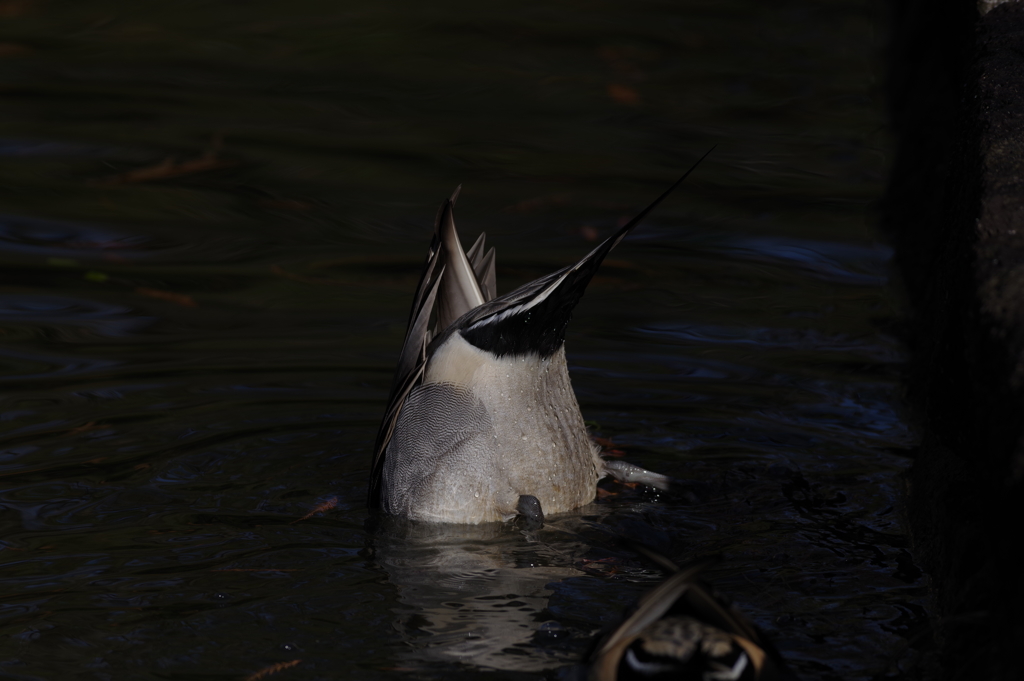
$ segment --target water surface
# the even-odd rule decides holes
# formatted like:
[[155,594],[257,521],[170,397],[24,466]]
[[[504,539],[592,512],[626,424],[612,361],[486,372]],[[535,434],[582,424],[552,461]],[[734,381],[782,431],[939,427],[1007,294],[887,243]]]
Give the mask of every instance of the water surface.
[[[0,3],[0,188],[0,677],[16,679],[239,679],[278,664],[275,678],[561,678],[584,651],[590,637],[661,576],[616,542],[625,533],[683,562],[713,552],[724,557],[708,576],[768,633],[806,679],[868,679],[898,675],[916,659],[908,644],[925,620],[925,579],[914,565],[900,513],[901,476],[916,440],[899,408],[904,349],[888,331],[900,315],[875,217],[890,150],[878,78],[885,27],[879,5],[867,1],[518,3],[501,9],[476,3],[182,2],[171,5],[15,0]],[[366,522],[365,489],[373,443],[437,204],[462,183],[456,219],[466,242],[484,229],[498,252],[499,293],[575,260],[655,196],[713,144],[714,155],[606,261],[571,323],[566,347],[583,414],[610,453],[686,481],[689,495],[669,496],[608,485],[596,503],[527,534],[511,526],[430,528]]]

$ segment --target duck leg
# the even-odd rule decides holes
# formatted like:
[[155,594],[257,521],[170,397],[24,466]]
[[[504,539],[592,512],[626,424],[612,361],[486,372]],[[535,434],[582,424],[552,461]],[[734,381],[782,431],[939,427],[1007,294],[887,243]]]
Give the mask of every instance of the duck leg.
[[665,491],[669,490],[671,486],[671,479],[667,476],[653,472],[633,464],[623,461],[610,461],[604,460],[604,470],[607,475],[620,482],[627,483],[641,483]]

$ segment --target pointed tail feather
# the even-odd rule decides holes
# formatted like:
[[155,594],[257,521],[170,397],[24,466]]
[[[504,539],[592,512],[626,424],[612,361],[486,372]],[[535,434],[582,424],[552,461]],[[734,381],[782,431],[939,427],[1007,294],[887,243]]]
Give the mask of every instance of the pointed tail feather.
[[492,247],[482,258],[478,266],[474,267],[475,272],[486,302],[496,298],[496,250]]
[[595,270],[601,263],[606,255],[656,207],[668,197],[697,167],[714,149],[715,149],[714,145],[678,179],[658,197],[626,224],[577,263],[572,269],[578,270],[589,265]]
[[562,346],[566,329],[572,313],[607,254],[657,206],[675,190],[712,151],[713,147],[663,193],[631,220],[575,264],[541,278],[490,302],[460,322],[460,330],[464,338],[477,347],[494,353],[499,356],[535,354],[550,356]]
[[486,238],[486,233],[481,233],[470,249],[466,251],[466,255],[469,262],[474,271],[476,271],[480,263],[484,253]]
[[437,312],[436,330],[441,333],[454,321],[470,310],[483,304],[485,300],[475,273],[465,252],[462,247],[456,231],[452,214],[452,203],[450,199],[443,207],[439,227],[439,236],[445,263],[445,273],[442,278],[440,291],[436,302]]

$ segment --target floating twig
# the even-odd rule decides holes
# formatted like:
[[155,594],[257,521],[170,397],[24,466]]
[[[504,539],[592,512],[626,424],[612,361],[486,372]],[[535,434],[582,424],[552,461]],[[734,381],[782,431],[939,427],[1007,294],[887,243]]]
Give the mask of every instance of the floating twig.
[[197,307],[198,305],[192,297],[184,294],[180,294],[162,290],[145,287],[137,287],[134,291],[138,294],[170,302],[187,307]]
[[333,497],[320,504],[304,516],[298,519],[289,524],[294,524],[308,519],[318,513],[325,512],[334,508],[337,506],[338,501],[337,497]]
[[277,663],[260,670],[253,674],[247,677],[245,681],[259,681],[259,680],[288,668],[294,667],[300,663],[302,659],[298,659],[287,662]]
[[148,182],[170,179],[235,166],[238,162],[221,159],[216,151],[209,151],[196,158],[182,161],[178,161],[176,157],[170,155],[156,164],[137,169],[107,178],[104,182],[119,184],[128,184]]

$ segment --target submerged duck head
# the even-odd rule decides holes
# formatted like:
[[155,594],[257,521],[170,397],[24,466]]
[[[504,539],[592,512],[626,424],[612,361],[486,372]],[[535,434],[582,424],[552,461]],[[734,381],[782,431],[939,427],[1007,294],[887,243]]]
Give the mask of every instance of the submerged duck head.
[[523,513],[542,521],[543,515],[571,510],[594,500],[597,480],[605,475],[663,485],[665,478],[623,462],[605,463],[589,437],[569,381],[564,352],[565,333],[573,311],[607,254],[691,173],[697,164],[640,213],[578,262],[496,297],[495,249],[486,250],[483,233],[468,251],[462,249],[452,214],[459,190],[441,205],[422,277],[414,296],[409,324],[383,422],[378,433],[367,501],[372,509],[420,520],[468,523],[506,520]]

